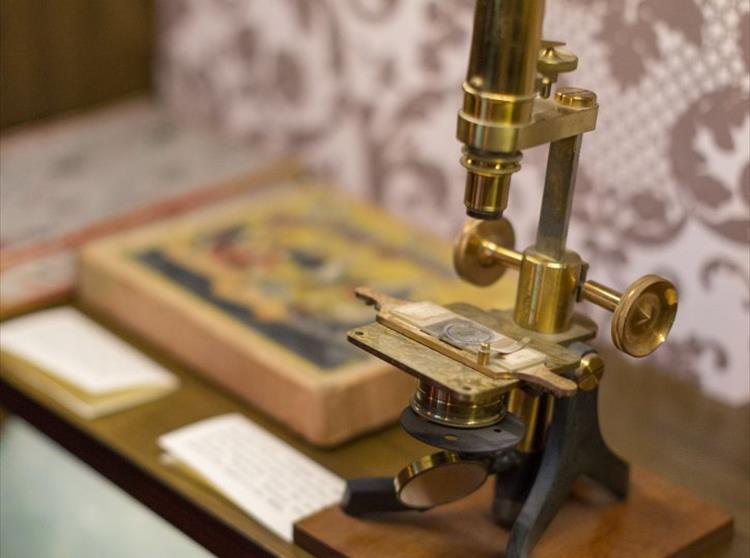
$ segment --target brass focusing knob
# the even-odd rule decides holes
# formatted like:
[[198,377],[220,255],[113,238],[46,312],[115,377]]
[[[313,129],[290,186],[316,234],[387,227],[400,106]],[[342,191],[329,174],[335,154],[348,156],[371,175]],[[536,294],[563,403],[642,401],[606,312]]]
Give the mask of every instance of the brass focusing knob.
[[498,255],[502,253],[514,254],[519,256],[518,264],[520,265],[520,254],[512,250],[515,243],[515,236],[512,225],[505,217],[496,220],[488,221],[471,219],[467,220],[454,245],[453,256],[454,269],[461,278],[468,282],[478,286],[488,286],[494,283],[505,273],[507,266],[502,264]]
[[614,345],[623,352],[635,357],[643,357],[653,352],[666,340],[675,318],[678,304],[678,295],[675,286],[668,280],[659,276],[651,274],[637,279],[621,294],[614,290],[594,281],[587,281],[583,284],[581,294],[584,299],[613,312],[611,334]]
[[653,352],[666,340],[675,319],[678,303],[678,296],[676,288],[670,281],[656,275],[646,275],[633,282],[622,295],[613,313],[611,332],[613,342],[618,349],[634,357],[643,357]]
[[[678,303],[678,294],[674,285],[668,280],[656,275],[646,275],[636,280],[622,293],[595,281],[588,280],[579,285],[580,299],[585,299],[613,313],[611,328],[612,341],[618,349],[634,357],[643,357],[653,352],[666,340],[675,319]],[[524,260],[524,255],[512,249],[514,238],[512,226],[505,218],[497,221],[479,221],[469,220],[463,228],[455,244],[453,257],[455,270],[462,279],[479,286],[487,286],[498,280],[509,267],[519,269]]]
[[559,74],[573,71],[577,68],[578,60],[577,56],[563,47],[566,44],[562,42],[542,40],[541,47],[537,64],[537,71],[540,75],[539,83],[538,87],[540,95],[545,98],[548,98],[551,92],[552,84],[556,83]]

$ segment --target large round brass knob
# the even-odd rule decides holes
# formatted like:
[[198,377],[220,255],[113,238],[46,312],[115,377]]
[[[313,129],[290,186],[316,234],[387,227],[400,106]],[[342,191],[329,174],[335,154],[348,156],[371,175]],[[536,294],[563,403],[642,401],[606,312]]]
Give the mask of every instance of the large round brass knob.
[[617,348],[634,357],[643,357],[653,352],[665,341],[675,319],[678,303],[678,295],[675,286],[669,281],[656,275],[647,275],[636,280],[625,290],[614,310],[611,327],[612,340]]
[[468,220],[462,229],[454,245],[453,260],[455,270],[460,277],[468,282],[478,286],[488,286],[498,280],[508,267],[502,263],[502,252],[506,251],[518,260],[519,255],[511,250],[515,243],[515,235],[511,224],[506,218],[495,220]]

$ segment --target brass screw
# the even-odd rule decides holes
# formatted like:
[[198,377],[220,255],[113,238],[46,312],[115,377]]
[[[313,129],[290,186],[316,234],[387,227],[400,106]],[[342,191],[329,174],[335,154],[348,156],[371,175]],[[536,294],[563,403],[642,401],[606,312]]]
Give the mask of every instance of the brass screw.
[[595,93],[589,90],[573,87],[561,87],[556,92],[555,99],[558,104],[565,106],[569,108],[578,109],[590,108],[596,105],[597,98]]
[[604,373],[604,362],[600,355],[596,352],[592,352],[583,356],[576,372],[576,379],[579,389],[586,391],[590,391],[597,387]]

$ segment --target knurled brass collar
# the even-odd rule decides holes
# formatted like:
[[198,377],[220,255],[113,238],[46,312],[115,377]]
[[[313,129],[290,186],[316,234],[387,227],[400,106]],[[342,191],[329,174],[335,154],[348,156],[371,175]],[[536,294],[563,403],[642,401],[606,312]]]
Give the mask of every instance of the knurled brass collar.
[[416,390],[410,401],[411,408],[419,415],[433,422],[460,428],[477,428],[487,426],[498,422],[504,418],[506,394],[485,394],[468,397],[464,396],[426,380],[419,380]]

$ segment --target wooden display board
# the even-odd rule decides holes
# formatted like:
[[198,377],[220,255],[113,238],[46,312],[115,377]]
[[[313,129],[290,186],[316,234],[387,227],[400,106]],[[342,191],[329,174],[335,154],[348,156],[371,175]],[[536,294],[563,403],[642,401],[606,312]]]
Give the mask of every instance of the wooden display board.
[[[700,499],[684,488],[641,468],[632,469],[630,496],[624,501],[616,501],[591,484],[579,483],[532,553],[532,558],[584,558],[588,557],[657,558],[690,556],[732,534],[732,518],[720,508]],[[494,484],[488,481],[481,489],[463,500],[426,512],[403,512],[379,515],[369,518],[352,518],[336,507],[331,507],[301,521],[295,527],[295,543],[320,558],[379,558],[383,557],[444,558],[454,557],[497,558],[503,555],[509,532],[493,522],[490,515]]]

